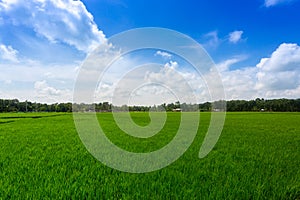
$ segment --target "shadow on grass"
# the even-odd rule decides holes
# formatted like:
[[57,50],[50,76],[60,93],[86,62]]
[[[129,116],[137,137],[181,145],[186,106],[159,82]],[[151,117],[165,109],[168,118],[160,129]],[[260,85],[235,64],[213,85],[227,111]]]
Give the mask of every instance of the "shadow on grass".
[[0,121],[0,124],[3,124],[8,123],[15,122],[15,120],[10,120],[8,121]]
[[29,118],[33,119],[44,118],[52,117],[61,116],[64,114],[55,114],[57,115],[53,115],[37,116],[10,116],[0,117],[0,119],[20,119]]

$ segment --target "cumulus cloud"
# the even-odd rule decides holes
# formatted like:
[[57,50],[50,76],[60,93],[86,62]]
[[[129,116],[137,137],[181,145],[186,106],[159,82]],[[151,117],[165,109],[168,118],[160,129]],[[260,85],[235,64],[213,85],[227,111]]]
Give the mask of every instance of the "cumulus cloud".
[[235,43],[239,42],[242,38],[243,31],[234,31],[230,33],[229,34],[229,40],[231,43]]
[[257,89],[265,89],[271,91],[279,91],[283,92],[285,90],[289,90],[298,88],[300,84],[300,47],[296,44],[291,44],[283,43],[275,50],[269,58],[265,58],[261,59],[260,63],[256,64],[259,71],[257,74],[257,79],[258,81],[256,85]]
[[[201,76],[193,69],[188,70],[185,66],[179,66],[179,63],[175,61],[170,61],[163,64],[155,64],[151,63],[147,65],[142,65],[135,63],[127,62],[131,68],[126,70],[126,72],[122,71],[117,77],[114,70],[110,70],[110,73],[106,73],[95,93],[95,101],[109,101],[116,105],[122,105],[126,103],[132,105],[149,105],[166,103],[178,101],[185,102],[201,102],[210,100],[209,93]],[[112,67],[116,67],[120,68],[118,63],[114,63]],[[121,62],[124,63],[122,67],[126,68],[126,62]],[[136,68],[131,66],[140,66]],[[194,93],[194,97],[190,95]]]
[[254,88],[255,86],[255,82],[257,70],[255,67],[248,67],[240,69],[232,70],[230,68],[232,65],[240,62],[246,59],[246,57],[242,55],[241,56],[237,56],[233,58],[228,59],[217,64],[216,63],[216,68],[217,68],[221,76],[223,83],[223,84],[227,99],[247,99],[256,98],[255,96],[256,92]]
[[173,70],[177,69],[178,67],[178,63],[175,61],[171,61],[169,62],[164,65],[166,67],[164,68],[169,68]]
[[155,54],[155,56],[160,56],[166,59],[170,59],[172,56],[172,55],[166,52],[162,51],[157,51]]
[[177,101],[186,102],[194,102],[196,97],[190,95],[194,93],[194,88],[190,85],[195,78],[194,73],[184,73],[178,69],[178,63],[174,61],[170,61],[163,66],[159,71],[149,71],[145,74],[144,79],[146,83],[153,83],[148,86],[144,92],[148,91],[152,91],[156,99],[160,96],[164,96],[164,99],[168,99],[167,103],[168,102],[173,102]]
[[253,67],[248,67],[246,68],[234,70],[226,70],[221,72],[221,75],[227,100],[228,99],[252,99],[257,98],[257,90],[255,89],[257,68]]
[[81,51],[89,52],[102,43],[106,41],[105,35],[98,28],[94,21],[93,16],[89,13],[84,5],[81,1],[65,0],[34,0],[30,1],[8,0],[3,0],[0,4],[0,9],[1,17],[6,18],[6,23],[10,23],[15,26],[25,26],[33,29],[37,35],[47,38],[51,42],[61,42],[73,46]]
[[13,62],[18,62],[18,58],[17,57],[18,51],[14,49],[10,46],[7,46],[3,44],[0,44],[0,59],[1,57],[4,61],[5,60]]
[[57,89],[53,87],[49,86],[46,80],[42,80],[44,81],[36,81],[34,84],[34,88],[36,96],[36,98],[43,102],[51,102],[66,101],[70,101],[71,99],[71,91],[66,89],[64,90]]
[[[232,69],[231,66],[236,65],[246,59],[246,56],[242,55],[234,57],[217,64],[216,66],[221,75],[226,95],[226,99],[254,99],[258,97],[263,98],[299,98],[300,94],[300,47],[296,44],[289,44],[283,43],[272,53],[270,57],[264,58],[256,65],[245,67],[242,66],[237,69]],[[193,102],[189,95],[188,90],[191,89],[196,96],[197,102],[203,102],[212,100],[210,95],[212,91],[219,88],[213,86],[216,76],[213,76],[216,72],[204,74],[199,74],[194,71],[190,71],[176,61],[171,60],[158,68],[153,66],[146,70],[138,70],[128,71],[125,76],[118,77],[124,82],[111,81],[115,79],[108,78],[109,82],[105,82],[102,86],[99,94],[114,97],[114,88],[118,87],[126,87],[117,95],[120,99],[122,103],[127,102],[132,104],[136,103],[150,105],[166,102],[172,102],[177,99],[176,94],[180,94],[183,98],[182,102]],[[131,101],[128,100],[128,94],[131,94]],[[213,88],[208,88],[208,80],[210,84]],[[129,66],[139,66],[131,63]],[[127,96],[121,100],[122,95]],[[139,83],[146,83],[141,85]]]
[[106,38],[102,31],[98,29],[92,16],[81,1],[65,0],[33,0],[29,1],[13,0],[0,0],[0,27],[3,32],[4,29],[6,35],[10,35],[15,40],[0,44],[0,81],[2,98],[17,98],[21,100],[41,101],[49,103],[71,101],[72,97],[71,91],[80,65],[81,59],[84,59],[85,55],[91,51],[100,44],[106,44]]
[[[78,72],[78,65],[74,64],[66,65],[48,65],[46,66],[36,61],[29,61],[31,60],[23,61],[23,60],[17,63],[0,63],[0,67],[1,71],[0,76],[0,83],[3,94],[0,98],[17,98],[23,101],[27,100],[45,102],[49,103],[62,102],[68,102],[72,100],[72,96],[71,92],[76,76]],[[50,87],[49,85],[55,85],[55,87]],[[42,79],[43,81],[39,81]],[[60,89],[56,89],[56,87]]]
[[151,64],[137,68],[134,68],[129,71],[116,79],[113,74],[108,74],[105,78],[107,81],[101,83],[97,91],[96,91],[98,98],[108,100],[112,102],[116,105],[128,104],[133,105],[147,105],[160,104],[166,102],[172,102],[176,100],[176,96],[172,93],[173,91],[176,95],[176,91],[184,91],[183,89],[184,84],[177,84],[180,83],[184,83],[183,77],[178,74],[175,69],[179,63],[171,61],[162,66],[160,65]]
[[220,71],[226,93],[227,99],[253,99],[258,97],[269,98],[299,98],[300,94],[300,47],[296,44],[291,44],[283,43],[274,51],[270,57],[266,58],[262,58],[260,62],[255,66],[242,68],[234,70],[230,70],[231,65],[239,62],[240,60],[235,58],[226,60],[218,64],[217,67]]
[[56,96],[61,94],[62,92],[62,91],[49,86],[48,85],[46,81],[44,79],[43,81],[39,81],[35,82],[34,87],[34,88],[39,95],[54,96],[52,95]]

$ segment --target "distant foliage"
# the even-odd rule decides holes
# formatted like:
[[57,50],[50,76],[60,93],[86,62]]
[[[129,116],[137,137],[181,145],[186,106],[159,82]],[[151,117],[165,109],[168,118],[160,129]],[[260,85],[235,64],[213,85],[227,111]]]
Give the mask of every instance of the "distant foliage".
[[164,103],[160,105],[146,106],[129,106],[125,105],[119,106],[115,106],[108,102],[97,103],[91,104],[86,104],[82,103],[80,104],[64,103],[46,104],[27,101],[21,102],[17,99],[0,99],[0,112],[73,112],[71,111],[80,112],[107,112],[116,111],[122,112],[127,111],[136,112],[161,111],[165,111],[170,112],[180,108],[181,111],[223,111],[224,105],[226,102],[226,111],[260,111],[283,112],[300,112],[300,99],[275,99],[267,100],[258,98],[254,100],[234,100],[226,101],[222,100],[213,102],[207,102],[199,104],[190,104],[177,102],[168,104]]
[[300,99],[277,99],[267,100],[258,98],[255,100],[251,100],[247,101],[243,100],[237,100],[227,101],[227,111],[264,111],[285,112],[300,112]]
[[10,100],[4,99],[0,99],[0,112],[72,112],[72,103],[63,103],[47,104],[37,103],[35,102],[33,103],[29,101],[21,102],[19,100],[15,99]]

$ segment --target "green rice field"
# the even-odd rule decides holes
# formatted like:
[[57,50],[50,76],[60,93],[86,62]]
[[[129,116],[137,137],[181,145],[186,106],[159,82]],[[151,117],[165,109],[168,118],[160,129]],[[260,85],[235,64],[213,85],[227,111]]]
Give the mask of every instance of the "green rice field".
[[[200,124],[197,136],[188,150],[176,161],[167,167],[151,173],[135,174],[118,171],[106,166],[93,157],[86,149],[80,139],[75,127],[72,114],[68,113],[4,113],[0,115],[0,199],[300,199],[300,113],[238,112],[227,113],[224,128],[218,142],[212,151],[203,159],[198,158],[199,151],[210,121],[210,113],[202,112],[200,119]],[[111,141],[120,147],[128,151],[139,152],[149,152],[161,148],[170,142],[176,133],[180,120],[180,113],[168,113],[167,121],[163,129],[156,135],[147,139],[134,138],[122,132],[114,122],[112,113],[99,113],[97,115],[101,126]],[[131,113],[133,120],[138,124],[143,126],[149,124],[149,117],[147,113]]]

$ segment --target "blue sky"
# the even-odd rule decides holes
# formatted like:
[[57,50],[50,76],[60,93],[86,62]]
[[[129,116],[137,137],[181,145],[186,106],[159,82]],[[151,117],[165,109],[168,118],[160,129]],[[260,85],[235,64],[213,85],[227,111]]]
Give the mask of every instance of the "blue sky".
[[[68,0],[34,0],[30,1],[12,0],[0,0],[0,98],[11,98],[52,103],[53,102],[72,101],[72,92],[74,83],[81,64],[89,53],[100,44],[113,35],[133,28],[148,27],[161,27],[175,30],[191,37],[201,44],[211,56],[220,72],[224,86],[227,99],[280,98],[300,98],[300,30],[299,26],[300,16],[300,0],[265,0],[225,1],[221,0],[201,1],[157,1],[93,0],[72,1]],[[175,63],[181,64],[175,57],[161,60],[162,64],[169,67]],[[194,81],[191,74],[183,75],[192,82]],[[107,96],[101,96],[100,100],[109,100],[107,90]],[[134,61],[127,61],[131,66]]]
[[[249,54],[250,63],[256,64],[263,55],[267,56],[283,42],[291,42],[300,43],[299,28],[296,23],[300,18],[299,13],[300,3],[296,1],[267,1],[274,2],[273,6],[265,6],[267,3],[261,0],[243,1],[224,1],[220,0],[204,1],[175,1],[167,0],[162,2],[158,0],[150,1],[100,1],[93,0],[89,1],[84,1],[88,10],[95,14],[95,22],[103,27],[108,38],[112,35],[131,28],[152,26],[169,28],[186,34],[203,44],[209,43],[208,39],[213,39],[205,36],[211,32],[216,32],[218,37],[219,42],[213,43],[217,46],[210,46],[206,48],[216,61],[220,61],[224,59],[224,55],[229,56],[242,53]],[[242,40],[236,45],[227,41],[229,33],[237,30],[243,31]]]

